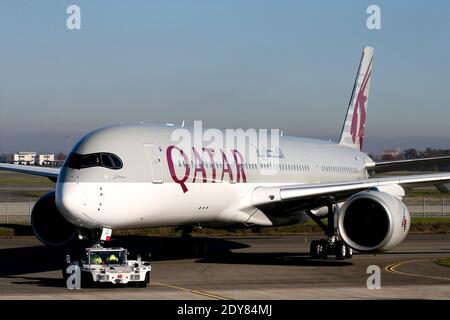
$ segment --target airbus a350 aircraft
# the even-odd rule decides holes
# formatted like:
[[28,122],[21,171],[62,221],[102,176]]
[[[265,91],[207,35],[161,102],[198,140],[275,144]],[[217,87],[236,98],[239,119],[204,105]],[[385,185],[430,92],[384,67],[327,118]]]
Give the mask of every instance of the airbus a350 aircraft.
[[[381,252],[394,248],[406,237],[410,226],[410,215],[402,200],[405,188],[432,184],[444,193],[450,189],[450,173],[445,173],[371,178],[370,174],[450,163],[450,157],[375,163],[362,150],[367,108],[367,99],[372,71],[373,49],[367,46],[363,52],[339,143],[301,138],[281,136],[278,148],[254,149],[257,161],[250,161],[243,157],[244,150],[215,149],[202,146],[187,151],[176,145],[171,137],[174,127],[157,125],[117,125],[96,130],[81,138],[72,149],[61,169],[7,164],[0,164],[0,169],[44,176],[56,181],[56,190],[39,199],[32,212],[31,224],[36,237],[45,244],[53,246],[65,245],[82,235],[90,235],[89,230],[133,228],[160,226],[198,226],[216,228],[241,228],[279,226],[302,223],[311,218],[323,228],[326,239],[311,242],[311,256],[324,257],[334,253],[338,259],[350,258],[353,249],[363,252]],[[263,173],[271,169],[272,174]]]

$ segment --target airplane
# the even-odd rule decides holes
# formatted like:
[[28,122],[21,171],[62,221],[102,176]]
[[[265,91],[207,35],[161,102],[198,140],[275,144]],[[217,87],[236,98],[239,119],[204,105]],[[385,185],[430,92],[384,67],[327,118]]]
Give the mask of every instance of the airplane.
[[[32,210],[31,225],[34,233],[41,242],[49,246],[65,246],[80,238],[97,239],[101,230],[170,226],[180,226],[188,237],[191,226],[209,228],[256,228],[282,226],[303,223],[311,219],[323,229],[325,238],[311,242],[310,253],[313,258],[325,258],[329,255],[335,255],[337,259],[351,259],[354,250],[361,252],[384,252],[395,247],[403,241],[409,230],[412,218],[402,200],[406,189],[427,185],[436,186],[442,193],[450,190],[450,172],[399,176],[372,176],[377,173],[427,167],[450,163],[450,157],[381,162],[374,162],[363,150],[368,96],[373,64],[374,48],[366,47],[363,51],[339,141],[335,142],[281,135],[278,146],[251,147],[246,154],[245,150],[211,148],[201,145],[185,150],[173,142],[172,133],[180,127],[172,125],[114,125],[98,129],[85,135],[73,146],[61,168],[48,168],[1,163],[0,169],[47,177],[56,183],[55,189],[39,199]],[[190,132],[194,129],[183,125],[182,129]],[[247,153],[252,153],[254,160],[247,160]]]

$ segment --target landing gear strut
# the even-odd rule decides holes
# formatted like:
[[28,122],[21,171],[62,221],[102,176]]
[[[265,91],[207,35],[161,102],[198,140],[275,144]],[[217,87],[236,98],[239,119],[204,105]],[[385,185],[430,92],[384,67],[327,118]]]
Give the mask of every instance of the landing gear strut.
[[182,240],[181,245],[185,253],[190,253],[196,256],[204,256],[208,252],[207,239],[205,238],[192,238],[192,234],[194,226],[184,226],[176,229],[177,231],[182,230],[181,238]]
[[319,201],[317,207],[325,206],[328,208],[327,219],[327,224],[325,225],[318,216],[315,215],[311,210],[307,210],[306,212],[310,218],[318,224],[324,231],[328,239],[314,240],[312,241],[310,247],[310,254],[312,258],[319,258],[326,259],[330,255],[335,255],[337,260],[351,259],[354,251],[343,241],[340,238],[335,225],[335,220],[338,208],[333,198],[329,197],[319,198]]
[[181,238],[184,240],[191,240],[192,238],[192,236],[193,226],[184,226],[176,229],[176,231],[182,230]]
[[78,231],[78,239],[86,241],[90,247],[94,247],[99,248],[103,247],[104,242],[109,241],[110,241],[112,233],[112,230],[108,228],[104,227],[105,228],[97,229],[85,229],[79,228]]
[[87,241],[89,244],[89,245],[93,245],[99,242],[100,242],[101,234],[102,230],[100,229],[87,229],[79,228],[78,231],[78,239],[81,240]]

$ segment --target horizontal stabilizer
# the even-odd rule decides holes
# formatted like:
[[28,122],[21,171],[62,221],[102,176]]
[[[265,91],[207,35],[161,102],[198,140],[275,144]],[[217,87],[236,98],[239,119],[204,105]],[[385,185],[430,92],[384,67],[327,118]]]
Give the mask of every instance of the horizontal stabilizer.
[[374,162],[366,165],[366,169],[371,173],[379,173],[399,171],[418,170],[416,169],[428,170],[436,166],[441,165],[450,165],[450,156],[446,156],[442,157],[429,158],[417,159],[406,160],[392,161],[380,162],[376,163]]

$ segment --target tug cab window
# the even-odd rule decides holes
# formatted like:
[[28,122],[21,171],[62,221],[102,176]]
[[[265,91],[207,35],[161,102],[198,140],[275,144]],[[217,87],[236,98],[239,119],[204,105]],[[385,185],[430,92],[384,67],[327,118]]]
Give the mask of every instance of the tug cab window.
[[110,153],[95,153],[83,155],[74,153],[70,153],[64,165],[65,166],[74,169],[80,169],[99,166],[115,170],[121,169],[123,166],[121,159],[117,155]]

